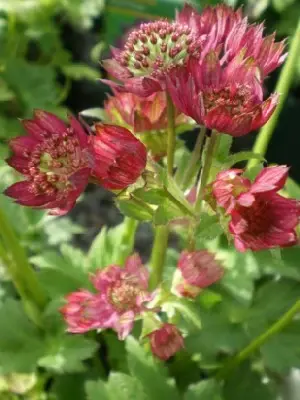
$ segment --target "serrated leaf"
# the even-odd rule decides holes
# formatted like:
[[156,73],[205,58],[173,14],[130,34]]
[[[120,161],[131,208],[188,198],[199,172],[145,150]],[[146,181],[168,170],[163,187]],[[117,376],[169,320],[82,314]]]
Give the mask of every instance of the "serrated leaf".
[[87,400],[109,400],[110,398],[107,392],[106,384],[102,381],[100,380],[96,380],[98,381],[87,381],[85,385],[85,389],[87,397]]
[[208,381],[203,381],[196,384],[191,385],[188,389],[186,393],[185,392],[184,400],[220,400],[222,399],[221,394],[221,389],[220,385],[217,381],[213,380],[206,380]]
[[150,400],[165,399],[179,400],[179,395],[175,387],[172,387],[168,382],[166,373],[164,368],[153,360],[153,359],[146,355],[143,349],[133,337],[127,337],[126,346],[128,353],[128,364],[131,375],[135,377],[140,383],[147,394]]
[[153,223],[156,225],[165,225],[169,223],[171,221],[177,218],[184,217],[186,216],[174,203],[167,199],[166,198],[163,202],[156,210],[153,217]]
[[201,216],[196,232],[196,238],[199,240],[210,240],[215,238],[223,233],[223,229],[220,223],[219,219],[217,215],[210,215],[203,213],[202,212]]
[[111,372],[109,378],[109,380],[107,384],[107,388],[109,395],[110,400],[148,400],[149,398],[145,392],[142,385],[140,383],[136,378],[125,374],[116,372]]

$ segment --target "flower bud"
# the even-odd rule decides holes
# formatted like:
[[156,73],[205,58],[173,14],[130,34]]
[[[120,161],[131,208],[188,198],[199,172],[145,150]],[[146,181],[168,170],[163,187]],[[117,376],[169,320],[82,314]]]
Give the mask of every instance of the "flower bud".
[[154,355],[160,359],[165,361],[175,354],[179,350],[184,347],[184,343],[183,338],[180,332],[174,324],[166,323],[158,329],[152,332],[148,335],[150,342],[151,350]]
[[94,152],[95,164],[91,175],[104,187],[111,190],[121,190],[126,188],[137,180],[145,169],[147,158],[147,152],[145,147],[130,131],[125,128],[113,125],[109,125],[95,124],[96,136],[92,136],[92,144]]

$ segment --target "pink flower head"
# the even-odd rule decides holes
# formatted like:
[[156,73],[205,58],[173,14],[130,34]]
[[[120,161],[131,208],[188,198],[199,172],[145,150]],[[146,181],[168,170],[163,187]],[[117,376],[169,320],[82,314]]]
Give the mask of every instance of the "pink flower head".
[[14,155],[6,162],[26,177],[24,181],[18,182],[6,189],[5,194],[14,199],[18,204],[43,209],[50,209],[51,214],[61,215],[67,213],[74,205],[77,199],[87,185],[93,161],[87,135],[78,121],[73,117],[69,116],[70,126],[66,126],[64,122],[52,114],[38,109],[34,114],[34,120],[23,120],[22,123],[27,132],[26,136],[17,137],[9,142]]
[[217,52],[212,50],[201,60],[190,58],[185,68],[174,68],[170,73],[167,83],[168,90],[173,101],[179,110],[192,118],[198,123],[204,125],[208,128],[223,132],[235,137],[244,135],[260,127],[266,123],[272,114],[278,102],[278,95],[274,94],[264,101],[262,88],[259,80],[257,68],[252,58],[242,61],[237,57],[225,66],[221,63]]
[[297,235],[295,230],[299,222],[299,202],[293,199],[288,199],[283,197],[277,193],[284,185],[288,175],[288,169],[285,165],[272,167],[264,168],[258,175],[252,184],[246,179],[240,177],[241,181],[237,181],[237,190],[229,185],[229,189],[222,198],[229,197],[229,202],[220,202],[221,197],[216,190],[214,191],[217,201],[222,206],[227,207],[227,212],[231,217],[229,229],[234,238],[235,247],[240,251],[244,251],[250,249],[254,251],[276,247],[281,247],[293,245],[297,242]]
[[251,57],[254,61],[259,70],[262,79],[275,69],[282,64],[286,57],[283,53],[284,49],[284,41],[280,42],[275,42],[275,34],[263,37],[263,32],[264,28],[263,24],[257,25],[248,23],[247,17],[243,18],[241,9],[236,11],[223,3],[214,7],[208,6],[199,14],[193,7],[186,5],[176,18],[177,22],[183,23],[191,28],[193,33],[197,35],[198,39],[201,43],[201,56],[203,57],[211,50],[215,50],[222,55],[221,61],[222,65],[229,62],[238,56],[244,59]]
[[180,272],[181,277],[176,279],[179,281],[175,283],[175,292],[181,296],[194,298],[200,293],[202,289],[208,287],[222,278],[224,271],[220,263],[215,258],[214,254],[205,250],[191,252],[185,251],[181,253],[178,263],[178,269]]
[[152,332],[148,335],[150,342],[151,350],[154,355],[160,359],[165,361],[175,354],[179,350],[184,347],[184,341],[182,336],[180,332],[175,325],[169,323],[165,323],[158,329]]
[[169,70],[176,66],[184,64],[190,54],[197,56],[199,47],[196,35],[194,35],[189,27],[183,24],[175,22],[170,22],[166,20],[158,20],[153,22],[143,23],[130,33],[122,50],[116,49],[112,49],[113,58],[108,60],[103,61],[104,68],[115,78],[124,83],[124,91],[131,92],[144,97],[158,91],[165,90],[165,77]]
[[144,171],[147,160],[147,152],[145,146],[127,129],[119,126],[95,124],[96,136],[91,137],[95,160],[92,176],[104,187],[111,190],[118,190],[123,189],[134,183]]

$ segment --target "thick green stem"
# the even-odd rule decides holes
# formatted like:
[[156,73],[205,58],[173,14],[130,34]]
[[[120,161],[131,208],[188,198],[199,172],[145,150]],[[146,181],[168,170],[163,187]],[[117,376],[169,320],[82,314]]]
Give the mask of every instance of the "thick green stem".
[[6,251],[10,254],[11,263],[7,267],[8,272],[11,276],[13,282],[23,300],[26,300],[30,303],[34,304],[41,312],[47,303],[47,299],[43,290],[40,285],[35,272],[29,262],[24,249],[21,245],[3,211],[0,208],[0,231]]
[[186,170],[180,183],[180,187],[181,186],[185,189],[188,187],[192,179],[196,174],[198,171],[198,162],[200,159],[201,155],[201,151],[204,141],[206,129],[205,127],[201,127],[201,129],[196,141],[189,163]]
[[123,265],[127,257],[132,253],[134,246],[134,242],[136,230],[138,225],[138,221],[132,218],[126,217],[125,218],[123,224],[123,229],[121,241],[119,250],[118,251],[118,255],[117,264],[122,265]]
[[175,152],[176,143],[175,122],[175,109],[172,100],[168,94],[167,95],[167,113],[168,123],[167,132],[168,136],[167,147],[167,167],[168,173],[169,175],[173,175],[174,156]]
[[211,136],[207,144],[207,146],[205,155],[205,159],[200,179],[197,190],[197,195],[196,199],[195,210],[197,214],[200,214],[201,210],[205,186],[207,185],[212,164],[213,158],[213,156],[219,140],[219,135],[217,131],[212,131]]
[[161,281],[163,276],[163,270],[165,262],[168,240],[168,236],[169,232],[167,226],[158,226],[155,230],[154,244],[153,245],[150,263],[151,265],[150,285],[150,289],[155,289]]
[[298,300],[285,314],[266,331],[255,339],[246,347],[234,357],[227,362],[224,367],[220,370],[216,376],[217,379],[223,379],[238,365],[243,361],[248,358],[251,354],[257,350],[272,337],[276,334],[282,331],[293,319],[296,314],[300,312],[300,300]]
[[[289,52],[289,55],[285,64],[282,70],[276,87],[276,91],[280,96],[279,103],[276,108],[272,116],[267,123],[267,124],[262,127],[257,137],[253,148],[253,152],[259,154],[263,156],[266,154],[267,148],[270,141],[278,120],[281,111],[288,94],[292,81],[295,76],[294,72],[300,55],[300,19],[292,41]],[[247,167],[250,168],[256,165],[259,161],[256,159],[251,159],[248,163]]]

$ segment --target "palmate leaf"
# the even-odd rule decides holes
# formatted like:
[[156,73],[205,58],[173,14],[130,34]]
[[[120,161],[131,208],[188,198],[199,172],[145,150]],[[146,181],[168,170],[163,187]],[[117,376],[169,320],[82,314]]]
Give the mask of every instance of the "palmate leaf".
[[184,396],[184,400],[222,400],[220,384],[217,381],[213,380],[209,380],[201,382],[200,382],[196,384],[190,385]]
[[110,398],[108,393],[106,384],[101,380],[96,380],[98,381],[87,381],[85,385],[85,391],[87,396],[87,400],[100,400],[98,399],[105,400],[109,400]]

